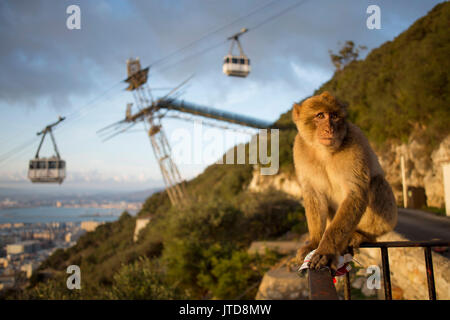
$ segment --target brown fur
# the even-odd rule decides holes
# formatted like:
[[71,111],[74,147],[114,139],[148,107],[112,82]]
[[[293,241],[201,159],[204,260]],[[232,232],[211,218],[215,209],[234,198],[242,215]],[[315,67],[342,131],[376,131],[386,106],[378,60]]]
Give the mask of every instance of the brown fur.
[[327,91],[320,95],[309,98],[300,105],[295,104],[292,115],[298,131],[294,144],[294,161],[297,177],[302,188],[310,239],[297,253],[297,262],[302,263],[305,255],[314,249],[317,249],[310,262],[310,267],[317,269],[325,266],[336,267],[336,257],[344,252],[349,247],[357,248],[363,241],[373,241],[379,236],[392,230],[397,222],[397,209],[395,199],[391,188],[384,177],[384,173],[375,154],[360,129],[346,120],[347,112],[345,107]]

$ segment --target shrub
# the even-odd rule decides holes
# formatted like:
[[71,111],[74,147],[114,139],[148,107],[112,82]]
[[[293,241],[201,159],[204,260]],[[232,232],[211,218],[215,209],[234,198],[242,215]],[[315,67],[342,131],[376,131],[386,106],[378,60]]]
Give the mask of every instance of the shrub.
[[153,300],[168,299],[178,299],[182,297],[178,291],[171,285],[166,282],[165,275],[160,264],[156,261],[150,261],[147,257],[142,257],[133,263],[128,265],[124,265],[114,277],[113,285],[107,296],[112,299],[129,299],[138,300],[149,299]]

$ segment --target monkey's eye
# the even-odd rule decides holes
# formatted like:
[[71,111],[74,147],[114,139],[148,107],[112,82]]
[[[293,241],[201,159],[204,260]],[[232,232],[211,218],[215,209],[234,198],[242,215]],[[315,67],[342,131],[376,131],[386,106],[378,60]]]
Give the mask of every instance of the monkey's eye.
[[318,113],[316,116],[318,119],[323,119],[325,116],[323,112]]
[[336,120],[338,118],[338,114],[334,112],[330,114],[330,118],[334,120]]

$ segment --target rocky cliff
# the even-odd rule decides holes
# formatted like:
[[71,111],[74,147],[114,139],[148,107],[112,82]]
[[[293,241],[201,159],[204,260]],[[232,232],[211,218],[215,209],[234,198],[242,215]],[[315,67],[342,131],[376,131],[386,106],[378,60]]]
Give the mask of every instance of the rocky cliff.
[[387,179],[393,188],[397,199],[398,203],[402,204],[402,193],[400,161],[401,154],[405,157],[406,182],[408,186],[423,187],[426,193],[428,206],[437,207],[441,208],[445,206],[444,199],[443,174],[442,169],[442,161],[450,156],[450,134],[433,150],[429,151],[429,146],[420,140],[420,136],[416,134],[411,136],[407,144],[395,145],[390,145],[386,151],[378,153],[379,159],[382,166],[385,171]]
[[[430,146],[420,140],[420,134],[412,134],[407,143],[394,145],[387,144],[384,150],[378,150],[376,151],[387,178],[394,191],[398,204],[402,205],[402,188],[400,160],[402,154],[405,158],[406,182],[408,186],[423,187],[425,190],[427,198],[427,205],[440,208],[444,207],[444,194],[442,164],[442,160],[450,158],[450,135],[440,142],[436,148],[430,150]],[[263,176],[259,174],[259,170],[255,170],[251,181],[248,188],[253,191],[260,192],[270,188],[274,188],[283,191],[296,198],[301,199],[302,197],[300,187],[295,178],[295,174],[288,174],[284,172],[271,176]]]

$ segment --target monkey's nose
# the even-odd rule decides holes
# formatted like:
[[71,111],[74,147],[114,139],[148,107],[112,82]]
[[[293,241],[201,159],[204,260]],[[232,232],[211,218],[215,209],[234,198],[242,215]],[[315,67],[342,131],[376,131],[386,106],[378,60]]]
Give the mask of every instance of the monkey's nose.
[[332,127],[331,126],[326,128],[324,129],[326,130],[324,130],[326,134],[333,134],[334,131]]

